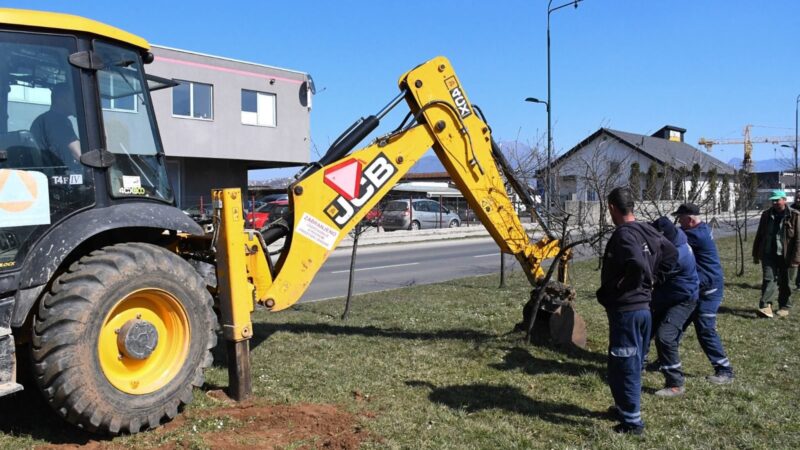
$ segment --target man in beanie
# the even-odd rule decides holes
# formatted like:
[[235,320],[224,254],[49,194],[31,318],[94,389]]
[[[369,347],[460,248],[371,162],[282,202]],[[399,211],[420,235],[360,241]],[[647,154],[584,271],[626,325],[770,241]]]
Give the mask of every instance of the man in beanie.
[[678,253],[678,268],[661,284],[655,287],[651,307],[654,330],[653,336],[658,356],[658,365],[665,378],[665,387],[655,392],[656,397],[676,397],[685,394],[684,374],[679,353],[679,347],[683,332],[683,328],[696,308],[699,291],[699,283],[694,256],[683,231],[675,227],[672,221],[666,217],[661,217],[653,223],[654,228],[662,233],[664,237],[674,245]]
[[663,273],[672,271],[677,261],[677,253],[674,247],[658,232],[648,224],[636,221],[633,213],[634,203],[631,191],[626,188],[615,188],[608,196],[608,209],[616,228],[605,248],[601,276],[601,285],[596,294],[598,300],[606,310],[609,323],[608,382],[615,403],[611,411],[620,422],[613,430],[620,433],[643,434],[644,426],[640,410],[641,390],[641,374],[651,331],[651,320],[650,305],[653,287],[663,279]]
[[693,322],[700,345],[715,371],[714,375],[705,378],[713,384],[728,384],[734,381],[734,373],[732,365],[727,357],[720,338],[716,330],[716,318],[719,307],[723,299],[724,280],[722,267],[716,246],[709,226],[701,220],[699,208],[693,204],[689,203],[680,205],[677,211],[672,214],[677,217],[682,229],[686,234],[688,242],[694,254],[699,282],[699,297],[697,306],[690,319],[684,326],[684,330]]
[[797,268],[800,263],[800,235],[797,230],[800,226],[800,212],[789,207],[786,203],[786,193],[782,190],[774,190],[771,195],[772,207],[762,212],[755,238],[753,242],[753,258],[755,264],[762,263],[762,293],[757,312],[761,317],[773,318],[772,304],[775,299],[777,286],[777,300],[778,306],[777,315],[783,317],[788,316],[791,305],[791,292],[790,283],[795,281]]

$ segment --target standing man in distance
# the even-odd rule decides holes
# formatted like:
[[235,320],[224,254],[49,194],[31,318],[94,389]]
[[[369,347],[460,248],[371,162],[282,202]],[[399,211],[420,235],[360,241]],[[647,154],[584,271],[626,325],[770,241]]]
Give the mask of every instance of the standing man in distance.
[[786,193],[782,190],[774,190],[771,195],[772,207],[762,212],[757,231],[753,243],[753,258],[755,264],[762,263],[762,292],[757,313],[762,317],[773,318],[772,305],[777,290],[778,309],[776,315],[783,317],[788,316],[791,305],[791,284],[796,278],[797,268],[800,263],[800,234],[797,230],[800,226],[800,212],[786,205]]
[[715,371],[714,375],[705,378],[713,384],[728,384],[733,382],[734,376],[733,367],[727,357],[720,338],[716,330],[716,318],[719,307],[723,299],[724,280],[722,267],[716,246],[709,226],[701,220],[699,208],[695,204],[687,203],[681,205],[673,214],[677,217],[683,231],[694,254],[699,282],[699,297],[697,306],[689,321],[684,325],[684,329],[688,327],[689,323],[693,322],[700,345]]
[[[608,196],[608,209],[616,228],[606,246],[601,275],[601,285],[596,294],[598,300],[606,310],[609,322],[608,381],[615,404],[612,408],[620,422],[613,430],[620,433],[643,434],[644,426],[640,410],[641,390],[641,374],[650,337],[652,322],[650,308],[653,287],[662,273],[672,270],[677,261],[677,251],[661,234],[648,224],[637,222],[633,213],[634,203],[631,191],[626,188],[615,188]],[[671,267],[665,271],[664,266]]]

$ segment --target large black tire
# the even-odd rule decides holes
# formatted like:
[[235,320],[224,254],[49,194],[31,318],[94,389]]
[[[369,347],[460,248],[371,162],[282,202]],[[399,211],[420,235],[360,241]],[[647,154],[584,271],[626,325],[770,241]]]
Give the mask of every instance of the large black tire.
[[[212,309],[213,301],[198,273],[182,258],[160,247],[143,243],[127,243],[106,247],[80,259],[54,281],[50,290],[44,297],[34,318],[32,356],[36,381],[47,400],[57,413],[71,423],[93,432],[110,434],[131,433],[154,428],[176,416],[181,408],[192,400],[194,388],[204,384],[204,370],[214,362],[210,351],[216,344],[216,318]],[[158,334],[158,343],[150,356],[142,360],[121,354],[109,359],[109,329],[115,319],[131,321],[123,314],[137,314],[136,319],[154,316],[147,308],[162,314],[169,323],[184,325],[165,328],[161,330],[183,330]],[[155,364],[154,369],[169,369],[169,375],[158,377],[149,386],[150,392],[131,392],[140,382],[131,382],[129,389],[114,387],[126,378],[108,369],[117,358],[120,366],[131,363]],[[182,357],[170,363],[168,352],[176,349]],[[169,304],[173,313],[162,313],[160,304]],[[179,322],[169,322],[170,316],[181,316]],[[118,343],[110,343],[114,352]],[[151,371],[141,374],[144,379]],[[119,333],[119,327],[111,333]]]

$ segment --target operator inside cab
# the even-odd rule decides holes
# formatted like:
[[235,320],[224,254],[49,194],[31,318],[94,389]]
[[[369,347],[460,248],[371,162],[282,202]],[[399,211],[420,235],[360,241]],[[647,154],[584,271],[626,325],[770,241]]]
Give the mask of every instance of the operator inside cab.
[[48,150],[63,161],[65,165],[71,169],[81,169],[79,161],[81,153],[80,142],[69,116],[75,116],[74,96],[69,86],[65,82],[50,87],[51,99],[50,109],[40,115],[33,121],[30,130],[42,150]]

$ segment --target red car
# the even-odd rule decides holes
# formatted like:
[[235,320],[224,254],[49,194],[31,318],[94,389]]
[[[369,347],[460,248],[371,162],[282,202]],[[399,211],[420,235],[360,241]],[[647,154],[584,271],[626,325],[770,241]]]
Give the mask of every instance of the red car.
[[247,217],[246,215],[247,226],[257,230],[264,228],[268,224],[278,219],[287,217],[289,211],[288,200],[277,200],[261,206],[253,212],[248,212]]
[[366,215],[363,220],[366,225],[376,227],[380,224],[382,213],[381,209],[379,207],[375,207],[369,211]]

